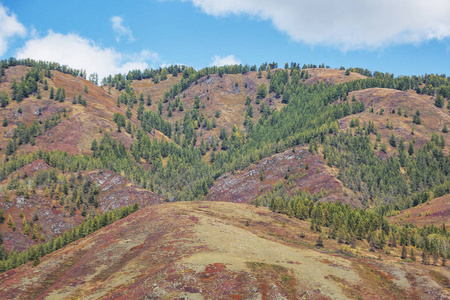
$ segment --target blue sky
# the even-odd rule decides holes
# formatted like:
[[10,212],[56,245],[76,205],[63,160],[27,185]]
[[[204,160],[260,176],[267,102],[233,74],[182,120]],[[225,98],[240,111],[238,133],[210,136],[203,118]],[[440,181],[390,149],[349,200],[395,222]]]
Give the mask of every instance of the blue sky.
[[57,61],[75,68],[86,69],[88,73],[97,72],[102,76],[138,68],[155,67],[173,64],[185,64],[199,69],[206,66],[236,63],[258,64],[275,61],[281,66],[286,62],[324,64],[334,67],[360,67],[402,75],[433,73],[450,75],[450,1],[442,0],[402,0],[391,1],[383,0],[356,1],[352,0],[276,0],[140,0],[120,1],[0,0],[0,58],[18,57]]

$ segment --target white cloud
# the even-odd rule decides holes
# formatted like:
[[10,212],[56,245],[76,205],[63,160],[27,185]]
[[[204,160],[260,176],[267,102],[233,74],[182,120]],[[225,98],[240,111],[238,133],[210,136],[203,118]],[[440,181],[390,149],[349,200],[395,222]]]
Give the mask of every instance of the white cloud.
[[210,66],[218,66],[232,65],[239,64],[242,62],[237,58],[233,56],[235,55],[230,55],[223,57],[217,55],[212,58],[212,63],[211,61]]
[[128,38],[128,42],[132,42],[135,40],[132,33],[131,29],[122,25],[123,21],[123,18],[118,16],[113,16],[111,19],[112,27],[116,35],[116,42],[120,42],[121,37],[125,37]]
[[87,75],[97,72],[100,79],[110,74],[125,73],[132,69],[144,69],[149,67],[148,62],[152,64],[160,62],[158,54],[145,50],[139,53],[125,54],[118,52],[113,48],[104,48],[97,45],[92,41],[75,34],[62,34],[49,31],[46,37],[29,39],[23,47],[16,52],[16,58],[30,58],[38,60],[57,62],[63,65],[67,65],[73,68],[86,70]]
[[0,2],[0,56],[6,53],[8,49],[8,40],[15,36],[20,36],[22,37],[26,35],[26,30],[24,26],[19,22],[18,22],[15,14],[11,13],[7,7],[4,7]]
[[226,16],[232,14],[243,14],[271,21],[277,29],[288,34],[293,40],[312,45],[316,44],[337,47],[343,50],[374,49],[394,44],[417,43],[433,39],[440,39],[450,37],[450,1],[446,0],[340,0],[281,0],[277,1],[269,0],[181,0],[190,1],[206,13],[215,16]]

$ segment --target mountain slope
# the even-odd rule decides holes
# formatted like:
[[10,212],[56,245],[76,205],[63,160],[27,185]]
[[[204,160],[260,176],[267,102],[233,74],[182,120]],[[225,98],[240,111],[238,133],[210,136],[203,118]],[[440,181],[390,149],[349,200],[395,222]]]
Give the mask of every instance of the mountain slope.
[[373,260],[363,244],[359,245],[361,254],[349,257],[333,253],[338,244],[330,240],[324,242],[330,253],[311,246],[316,235],[302,239],[295,233],[309,226],[303,222],[262,209],[240,204],[195,202],[187,203],[180,202],[146,208],[43,258],[37,267],[31,269],[29,264],[7,272],[1,275],[0,295],[1,299],[24,298],[51,298],[118,299],[173,298],[186,297],[190,298],[241,299],[275,298],[344,299],[351,297],[362,297],[366,299],[401,299],[412,297],[419,299],[436,299],[450,296],[447,290],[433,279],[429,272],[434,272],[448,277],[448,269],[430,266],[426,267],[416,263],[395,264],[398,258],[381,254],[383,261]]
[[[417,94],[414,90],[405,91],[383,88],[370,88],[353,92],[348,95],[350,99],[354,96],[356,99],[365,103],[366,107],[365,111],[361,113],[343,118],[339,121],[341,130],[345,130],[349,127],[351,119],[359,118],[361,126],[366,122],[372,121],[379,131],[383,140],[389,145],[388,141],[392,132],[398,139],[403,138],[407,146],[414,138],[414,149],[422,147],[426,142],[431,140],[433,132],[444,136],[447,148],[450,146],[450,138],[449,133],[443,133],[442,130],[445,124],[450,125],[450,114],[448,109],[444,108],[439,108],[434,105],[434,97],[427,95]],[[420,112],[421,125],[413,123],[413,117],[417,110]],[[394,149],[389,146],[388,150],[391,154]],[[390,122],[392,129],[388,128],[388,122]],[[373,109],[373,113],[369,112]],[[381,110],[384,113],[380,114]]]
[[[22,251],[41,242],[40,237],[43,233],[47,241],[78,225],[85,220],[81,206],[70,205],[69,195],[61,195],[54,190],[46,192],[45,187],[37,186],[31,195],[18,194],[11,191],[2,191],[0,195],[5,201],[0,202],[0,209],[5,210],[5,218],[9,219],[17,225],[14,231],[5,221],[0,227],[3,237],[3,246],[8,250]],[[91,207],[89,211],[101,213],[137,203],[142,207],[162,203],[164,198],[148,190],[139,187],[117,173],[105,170],[81,172],[77,175],[98,185],[98,208]],[[15,177],[24,178],[33,177],[33,175],[43,170],[53,170],[50,166],[40,159],[21,168],[9,176],[9,180],[4,180],[1,185],[7,187],[9,182]],[[33,240],[30,233],[24,234],[23,218],[27,221],[33,230],[33,224],[37,224],[39,236],[37,240]],[[6,195],[9,196],[6,202]],[[61,176],[71,176],[59,174]]]
[[442,224],[446,224],[446,226],[450,226],[450,195],[446,195],[438,198],[433,199],[429,201],[418,206],[407,209],[402,211],[398,214],[394,216],[388,218],[391,223],[398,224],[412,223],[418,226],[430,225],[433,224],[440,227]]
[[285,183],[288,188],[291,192],[298,190],[306,191],[312,194],[323,192],[325,196],[321,197],[321,201],[327,201],[336,202],[341,201],[345,203],[349,202],[353,205],[358,206],[358,202],[343,194],[349,192],[335,176],[333,170],[328,167],[320,155],[313,155],[304,147],[294,147],[295,151],[291,149],[263,159],[247,168],[242,170],[231,173],[227,173],[218,178],[206,197],[206,200],[213,201],[222,201],[244,203],[250,203],[259,195],[270,190],[278,183]]
[[[76,77],[56,71],[52,71],[52,78],[44,78],[48,83],[48,90],[43,90],[43,84],[38,83],[41,90],[41,99],[37,99],[37,95],[31,95],[19,103],[11,100],[9,105],[1,110],[0,116],[8,118],[8,126],[3,128],[6,134],[0,137],[0,145],[6,145],[16,125],[21,121],[30,127],[34,120],[39,120],[44,124],[45,119],[50,119],[58,114],[61,118],[61,122],[52,128],[46,130],[36,138],[34,146],[27,144],[20,146],[27,152],[41,150],[54,150],[59,149],[70,154],[91,154],[91,143],[94,138],[99,139],[103,136],[102,131],[111,132],[112,137],[122,139],[125,145],[129,146],[132,139],[125,131],[117,132],[117,126],[113,121],[114,112],[125,114],[126,107],[117,107],[115,98],[102,88],[80,77]],[[21,66],[7,68],[0,84],[0,92],[11,93],[11,87],[14,80],[18,81],[29,72],[32,68]],[[63,88],[65,92],[65,100],[61,102],[50,99],[50,92],[53,87],[55,95],[58,88]],[[86,101],[86,106],[72,103],[74,96],[77,102],[79,96]],[[134,112],[134,116],[131,120],[135,126],[139,123]],[[151,136],[161,138],[162,134],[157,131]],[[17,113],[20,107],[23,113]]]

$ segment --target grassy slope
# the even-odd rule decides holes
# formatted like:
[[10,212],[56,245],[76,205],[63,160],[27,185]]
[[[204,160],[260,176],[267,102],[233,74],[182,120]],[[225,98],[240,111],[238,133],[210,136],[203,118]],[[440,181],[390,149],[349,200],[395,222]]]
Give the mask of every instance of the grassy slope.
[[[325,250],[314,247],[317,235],[309,232],[309,223],[244,204],[201,202],[184,203],[180,202],[149,207],[43,258],[40,265],[34,268],[29,264],[0,275],[0,299],[49,297],[53,299],[72,298],[96,299],[102,297],[106,299],[168,298],[186,297],[190,298],[239,299],[259,298],[268,299],[283,297],[291,299],[305,297],[312,299],[342,299],[360,297],[366,299],[402,299],[406,298],[425,299],[436,299],[450,296],[447,289],[432,278],[430,272],[442,279],[449,276],[448,269],[442,267],[424,266],[417,263],[399,263],[399,249],[393,249],[393,256],[380,253],[382,260],[375,260],[379,253],[369,253],[367,244],[358,241],[357,250],[348,250],[351,255],[338,254],[340,246],[335,240],[324,240]],[[298,236],[301,231],[307,232],[305,239]]]
[[[348,116],[340,120],[340,128],[344,130],[349,127],[350,119],[359,118],[361,126],[366,122],[373,121],[382,136],[382,141],[384,141],[388,147],[388,155],[398,151],[389,145],[389,139],[392,132],[399,140],[402,136],[405,142],[405,146],[408,147],[409,142],[415,138],[416,142],[414,146],[416,149],[422,147],[425,142],[429,141],[433,133],[443,134],[446,142],[446,148],[450,147],[450,137],[449,133],[442,133],[442,129],[445,123],[450,126],[450,114],[448,108],[437,108],[434,104],[434,98],[427,95],[419,95],[414,91],[400,91],[391,89],[379,88],[373,88],[354,92],[349,94],[349,100],[354,95],[356,99],[364,102],[366,106],[366,110],[360,114]],[[422,125],[417,125],[412,122],[416,110],[420,110]],[[387,123],[388,119],[393,125],[393,130],[387,129]],[[384,115],[375,114],[381,109],[384,109]],[[402,117],[397,114],[399,106],[402,111]],[[404,117],[405,108],[408,110],[408,117]],[[375,109],[373,114],[369,112],[371,108]],[[444,149],[444,153],[448,153],[448,149]],[[393,109],[396,113],[391,113]]]
[[[31,95],[20,103],[13,101],[5,108],[1,108],[0,117],[6,116],[9,123],[7,127],[2,127],[3,133],[0,137],[0,144],[5,146],[9,139],[5,135],[11,134],[13,129],[20,121],[29,125],[35,120],[45,120],[60,111],[62,122],[55,127],[45,132],[37,138],[35,147],[29,144],[21,146],[26,152],[35,151],[40,148],[44,150],[53,150],[58,149],[73,154],[77,153],[90,154],[91,141],[95,138],[100,139],[103,135],[99,130],[110,132],[113,137],[122,139],[126,146],[130,144],[132,139],[123,129],[121,134],[117,132],[117,127],[113,120],[113,114],[117,112],[125,114],[126,107],[117,107],[116,98],[105,90],[84,79],[52,70],[52,79],[45,78],[48,82],[49,90],[44,91],[43,86],[39,84],[42,92],[42,99],[37,99],[35,95]],[[0,85],[0,92],[6,91],[11,93],[11,86],[14,79],[18,80],[28,72],[29,68],[21,66],[15,66],[7,69]],[[54,87],[55,93],[57,88],[61,87],[65,89],[66,95],[66,100],[62,103],[49,99],[51,87]],[[86,108],[79,104],[72,104],[73,95],[77,98],[80,94],[87,103]],[[138,125],[135,112],[131,123]],[[160,138],[163,134],[156,132],[154,137]],[[67,118],[62,117],[64,108],[67,112]],[[22,115],[17,113],[19,106],[23,111]],[[88,88],[88,93],[83,92],[85,84]],[[42,116],[37,114],[39,107],[42,111]]]
[[446,195],[429,201],[418,206],[402,211],[398,215],[394,216],[388,218],[390,222],[401,224],[412,223],[421,227],[424,225],[429,225],[433,224],[440,227],[445,223],[448,227],[450,224],[450,195]]

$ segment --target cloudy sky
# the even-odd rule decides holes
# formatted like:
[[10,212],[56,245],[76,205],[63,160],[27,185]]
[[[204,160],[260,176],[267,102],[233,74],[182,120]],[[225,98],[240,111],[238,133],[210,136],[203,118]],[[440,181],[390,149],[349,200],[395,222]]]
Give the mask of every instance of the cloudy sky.
[[32,0],[0,0],[0,58],[29,58],[59,62],[91,73],[98,72],[100,77],[130,70],[174,64],[183,64],[199,68],[207,66],[240,63],[257,64],[276,61],[281,67],[286,62],[324,64],[334,67],[360,67],[403,75],[434,73],[450,75],[450,1],[446,0],[291,0],[183,0],[84,1]]

